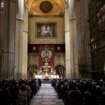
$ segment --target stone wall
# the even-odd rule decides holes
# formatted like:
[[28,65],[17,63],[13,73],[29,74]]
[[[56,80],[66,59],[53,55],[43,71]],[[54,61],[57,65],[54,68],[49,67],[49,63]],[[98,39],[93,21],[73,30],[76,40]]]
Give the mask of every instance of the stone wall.
[[[64,44],[65,39],[64,34],[64,18],[62,17],[29,17],[29,44]],[[49,37],[45,38],[39,38],[38,39],[37,34],[36,30],[37,32],[36,25],[38,23],[44,23],[42,22],[51,23],[56,23],[56,31],[55,29],[56,33],[55,37],[53,37],[47,38]]]

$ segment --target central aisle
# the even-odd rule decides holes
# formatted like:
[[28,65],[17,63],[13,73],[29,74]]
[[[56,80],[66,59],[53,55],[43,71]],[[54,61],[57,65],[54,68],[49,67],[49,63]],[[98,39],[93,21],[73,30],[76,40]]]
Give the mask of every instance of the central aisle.
[[42,82],[42,85],[40,89],[36,95],[32,98],[30,105],[64,105],[62,100],[60,98],[59,100],[57,94],[54,89],[51,85],[52,84],[46,84],[48,83],[44,84]]

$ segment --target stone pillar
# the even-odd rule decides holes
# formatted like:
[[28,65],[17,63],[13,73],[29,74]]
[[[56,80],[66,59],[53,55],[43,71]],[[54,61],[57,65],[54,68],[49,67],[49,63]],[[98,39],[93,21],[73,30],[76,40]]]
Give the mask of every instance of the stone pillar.
[[65,37],[66,41],[65,39],[66,49],[66,77],[69,78],[73,78],[71,79],[75,78],[79,78],[78,67],[78,60],[77,45],[77,38],[76,23],[75,8],[75,3],[74,1],[76,0],[69,0],[68,3],[68,10],[65,11],[65,18],[66,16],[65,23],[66,23],[65,26]]
[[89,17],[88,10],[88,1],[90,0],[78,0],[80,1],[76,1],[75,4],[76,9],[75,10],[76,14],[76,18],[77,24],[76,22],[77,26],[77,33],[78,33],[77,37],[78,43],[77,41],[78,49],[78,60],[79,70],[81,77],[82,78],[86,78],[84,79],[91,78],[90,69],[91,71],[91,61],[90,48],[90,44],[89,25],[88,21]]
[[18,16],[16,22],[16,49],[15,50],[16,54],[15,58],[16,64],[15,62],[16,66],[16,74],[18,77],[19,78],[26,79],[27,77],[27,57],[28,49],[27,51],[28,41],[28,11],[25,7],[24,12],[24,18],[23,19],[17,15]]
[[14,51],[15,47],[14,43],[15,41],[15,26],[16,20],[15,22],[16,16],[16,0],[0,0],[0,7],[1,5],[0,10],[0,44],[1,60],[1,66],[0,70],[1,70],[0,72],[1,78],[13,78],[14,72],[13,74],[14,70],[14,66],[15,68],[14,64],[15,50]]
[[76,24],[76,18],[72,18],[69,20],[70,30],[70,38],[71,44],[70,42],[71,51],[70,49],[71,55],[70,53],[71,62],[72,74],[72,78],[77,79],[75,78],[79,78],[78,67],[78,56],[77,49],[78,51],[77,41],[77,37]]
[[9,10],[9,31],[8,36],[9,36],[8,40],[9,44],[8,43],[9,49],[8,53],[9,51],[8,55],[9,53],[8,57],[9,55],[9,61],[8,59],[9,63],[8,61],[9,66],[8,69],[9,73],[8,73],[10,76],[10,78],[14,78],[13,75],[14,77],[15,67],[15,40],[16,26],[16,0],[10,0],[9,6],[10,4],[9,8],[10,12]]
[[22,77],[20,76],[21,74],[20,62],[19,58],[20,60],[20,45],[21,47],[20,41],[22,33],[22,20],[16,19],[16,34],[15,39],[16,37],[15,46],[15,67],[16,65],[15,72],[15,78],[18,79]]
[[[66,6],[65,13],[65,53],[66,51],[65,56],[66,56],[65,59],[66,69],[66,73],[65,77],[69,79],[70,78],[72,77],[71,73],[72,74],[71,64],[70,53],[70,33],[69,20],[69,13],[68,15],[69,11],[68,6]],[[67,3],[67,5],[68,5],[68,4]]]
[[[27,63],[28,59],[27,61],[28,55],[28,48],[27,50],[28,46],[28,11],[29,10],[25,9],[24,14],[24,24],[23,28],[24,26],[23,30],[22,41],[22,50],[23,48],[22,55],[22,78],[27,78]],[[20,46],[20,48],[21,48],[21,47]]]
[[77,28],[77,18],[75,10],[76,9],[76,5],[74,4],[78,1],[72,0],[70,0],[69,5],[70,5],[69,8],[70,6],[69,11],[70,14],[69,17],[70,33],[71,39],[70,38],[71,42],[71,56],[72,70],[73,71],[72,74],[72,78],[76,78],[74,79],[81,77],[79,76],[78,65],[78,39],[77,35],[78,37]]

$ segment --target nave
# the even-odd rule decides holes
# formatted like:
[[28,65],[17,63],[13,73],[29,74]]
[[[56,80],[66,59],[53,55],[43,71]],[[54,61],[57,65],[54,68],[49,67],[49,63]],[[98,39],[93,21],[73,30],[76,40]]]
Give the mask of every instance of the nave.
[[59,99],[57,95],[57,94],[54,89],[51,85],[50,83],[42,83],[42,85],[40,89],[37,94],[33,97],[30,103],[30,105],[64,105],[63,101],[61,100],[63,99]]
[[42,83],[42,85],[40,89],[37,94],[33,97],[30,103],[30,105],[64,105],[62,99],[59,99],[57,95],[57,94],[54,89],[51,85],[50,83]]

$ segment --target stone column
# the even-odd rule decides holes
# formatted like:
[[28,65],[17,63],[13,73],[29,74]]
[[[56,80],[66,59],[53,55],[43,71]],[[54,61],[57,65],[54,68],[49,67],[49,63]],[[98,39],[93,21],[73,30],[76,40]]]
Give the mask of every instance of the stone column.
[[[65,12],[65,17],[67,18],[65,22],[66,23],[65,26],[66,27],[65,30],[66,28],[65,35],[66,42],[65,40],[66,46],[66,77],[69,78],[73,78],[71,79],[75,78],[79,78],[78,67],[78,60],[77,45],[77,38],[76,23],[75,8],[75,3],[74,1],[76,0],[69,0],[68,3],[68,11]],[[69,14],[67,17],[68,12]]]
[[78,47],[78,60],[79,70],[81,74],[81,78],[86,78],[84,79],[91,78],[91,75],[89,71],[91,70],[91,62],[90,47],[89,27],[88,18],[89,20],[88,8],[89,0],[80,0],[78,1],[77,1],[75,5],[76,5],[76,10],[75,8],[76,14],[77,25],[77,29],[78,37],[77,35],[78,39],[77,37],[78,41],[78,45],[77,43]]
[[9,10],[9,31],[8,36],[9,36],[8,40],[9,44],[8,43],[9,49],[8,53],[9,51],[8,55],[9,53],[8,57],[9,55],[9,62],[8,63],[9,65],[8,69],[10,77],[11,78],[13,78],[15,70],[15,40],[16,26],[16,0],[10,0],[9,6],[10,4],[9,8],[10,12]]
[[[66,73],[65,77],[69,79],[70,78],[72,77],[72,73],[71,64],[70,51],[70,32],[69,19],[69,13],[68,15],[69,11],[68,6],[66,6],[65,13],[65,53],[66,51],[65,55],[65,59],[66,69]],[[67,3],[67,5],[68,5],[68,4]]]
[[21,37],[21,43],[22,41],[21,45],[22,44],[20,47],[22,56],[22,60],[21,58],[22,62],[21,65],[22,63],[21,67],[22,71],[22,78],[27,78],[27,64],[28,52],[28,48],[27,50],[28,46],[28,11],[29,10],[25,9],[24,14],[24,23],[23,28],[24,26],[23,31],[23,33]]
[[21,65],[19,58],[20,60],[20,45],[21,47],[20,41],[22,33],[22,26],[23,28],[22,24],[23,24],[22,20],[16,19],[16,34],[15,39],[16,37],[15,41],[16,39],[15,44],[15,67],[16,65],[15,72],[15,78],[17,79],[21,78],[20,74],[21,76],[21,72],[20,63]]
[[19,18],[19,14],[17,15],[16,26],[16,49],[15,50],[16,54],[15,58],[16,64],[15,62],[16,66],[16,76],[17,74],[19,79],[20,78],[26,79],[27,77],[27,57],[28,49],[27,51],[28,41],[28,11],[25,7],[24,12],[24,16],[23,20],[20,16]]
[[78,47],[77,40],[78,42],[77,35],[78,35],[77,30],[77,19],[75,11],[76,7],[75,2],[78,2],[74,0],[70,0],[69,5],[70,5],[69,8],[70,6],[69,11],[70,15],[69,13],[69,18],[70,32],[71,40],[70,38],[71,42],[71,56],[72,70],[72,78],[79,78],[78,63]]
[[14,59],[15,51],[14,53],[15,45],[14,46],[15,38],[15,24],[16,20],[15,22],[16,16],[16,3],[15,1],[17,0],[2,0],[2,1],[0,0],[0,7],[1,5],[0,10],[0,48],[1,52],[0,50],[1,54],[1,66],[0,70],[1,78],[13,78],[14,66],[14,60],[15,58]]

